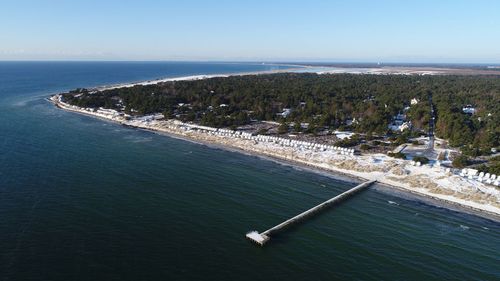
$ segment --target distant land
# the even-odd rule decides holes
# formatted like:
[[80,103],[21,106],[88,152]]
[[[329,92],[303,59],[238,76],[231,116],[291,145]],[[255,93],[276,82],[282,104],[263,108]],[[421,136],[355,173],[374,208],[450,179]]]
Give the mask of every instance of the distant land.
[[297,63],[275,62],[278,64],[290,64],[307,67],[327,67],[351,69],[355,68],[377,70],[386,73],[390,73],[411,72],[415,73],[422,72],[435,72],[440,74],[459,75],[500,75],[500,64],[460,63],[378,63],[368,62],[364,63],[334,62],[295,62]]

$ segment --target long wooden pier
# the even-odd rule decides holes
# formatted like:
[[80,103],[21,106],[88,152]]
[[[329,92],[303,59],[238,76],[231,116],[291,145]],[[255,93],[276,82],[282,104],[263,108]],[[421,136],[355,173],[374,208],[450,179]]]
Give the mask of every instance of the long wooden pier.
[[246,237],[259,245],[263,246],[270,238],[272,234],[277,232],[314,214],[334,204],[346,199],[351,196],[360,191],[368,187],[377,181],[373,180],[362,183],[332,198],[320,204],[297,215],[267,230],[261,233],[256,231],[252,231],[246,234]]

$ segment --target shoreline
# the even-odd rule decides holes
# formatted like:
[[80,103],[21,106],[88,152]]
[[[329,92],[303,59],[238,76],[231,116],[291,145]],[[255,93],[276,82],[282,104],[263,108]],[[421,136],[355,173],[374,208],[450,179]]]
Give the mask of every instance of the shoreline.
[[[117,123],[122,126],[133,129],[137,129],[151,133],[193,143],[199,145],[205,146],[212,149],[218,149],[230,152],[242,154],[246,156],[258,158],[260,160],[270,161],[280,165],[286,166],[333,179],[339,181],[346,182],[355,185],[368,179],[341,171],[332,171],[328,169],[317,167],[302,163],[263,154],[249,152],[239,148],[230,147],[215,143],[192,139],[181,135],[140,127]],[[435,206],[445,208],[449,210],[476,216],[500,223],[500,214],[483,210],[447,200],[442,199],[432,196],[407,189],[406,188],[381,182],[377,182],[374,186],[375,190],[407,200],[418,201],[431,206]],[[80,114],[116,124],[117,122],[97,116],[80,112],[74,112]]]
[[[321,152],[314,149],[299,149],[295,151],[284,147],[278,147],[274,144],[269,144],[241,137],[235,138],[229,132],[218,135],[204,134],[202,129],[198,131],[192,129],[197,126],[174,120],[159,121],[129,120],[119,116],[100,112],[94,112],[67,104],[60,100],[59,95],[54,95],[48,100],[61,109],[94,117],[126,126],[208,146],[212,148],[216,148],[261,158],[289,166],[295,167],[343,181],[352,183],[361,180],[377,180],[379,184],[390,190],[407,193],[417,197],[424,198],[424,202],[431,201],[432,205],[444,206],[446,208],[479,216],[496,221],[500,221],[500,197],[496,198],[489,204],[480,203],[466,197],[453,196],[448,189],[445,193],[437,194],[440,190],[440,185],[432,181],[432,177],[426,178],[426,170],[419,174],[419,170],[425,167],[408,167],[404,161],[391,158],[387,159],[385,155],[356,156],[343,154],[339,155],[328,152]],[[460,177],[453,175],[447,175],[456,181],[443,185],[458,184],[458,188],[453,189],[456,193],[465,187],[471,188],[470,197],[483,190]],[[168,81],[195,79],[203,79],[215,77],[226,77],[230,75],[214,75],[190,76],[174,78],[168,78]],[[374,159],[381,158],[390,165],[381,170],[374,164],[370,166],[366,161],[370,156]],[[349,165],[357,161],[367,165],[367,171],[356,169],[358,165]],[[146,85],[152,81],[126,84],[129,85]],[[336,163],[329,161],[322,154],[337,159]],[[499,195],[490,193],[486,198]],[[408,174],[401,175],[399,169]],[[427,185],[427,188],[417,187],[420,185]],[[236,75],[253,75],[241,73]],[[282,71],[290,71],[290,68]],[[444,182],[441,176],[439,179]]]
[[380,182],[374,185],[374,189],[380,192],[388,194],[406,200],[417,201],[424,204],[434,207],[443,208],[451,211],[474,216],[491,221],[498,223],[500,223],[500,215],[498,214],[467,206],[462,204],[447,200],[445,200],[430,196],[393,185],[384,184]]
[[[256,153],[252,153],[238,148],[229,147],[214,143],[199,141],[173,134],[137,127],[124,125],[125,127],[142,130],[151,133],[193,143],[199,145],[205,146],[212,149],[217,149],[242,154],[246,156],[258,158],[260,160],[270,161],[274,163],[307,172],[355,185],[368,179],[361,177],[340,171],[336,172],[326,169],[292,161],[292,160],[281,159],[273,156],[269,156]],[[374,189],[381,192],[407,200],[418,201],[428,205],[442,207],[447,209],[453,211],[469,214],[500,223],[500,214],[494,213],[446,200],[441,199],[403,188],[399,186],[376,181],[374,185]]]
[[114,89],[119,88],[131,87],[139,85],[143,86],[148,85],[152,85],[160,83],[176,81],[184,81],[226,77],[233,76],[257,75],[268,74],[284,73],[302,70],[306,69],[313,68],[312,66],[302,65],[272,64],[267,64],[265,65],[284,66],[289,68],[269,70],[258,70],[254,71],[244,72],[209,74],[202,74],[192,75],[173,77],[168,77],[155,79],[145,80],[134,82],[128,82],[108,85],[96,86],[91,89],[99,91]]
[[359,185],[360,181],[365,181],[366,179],[352,175],[346,173],[340,172],[333,174],[329,170],[320,168],[315,168],[311,166],[301,163],[294,162],[290,160],[282,159],[275,157],[262,154],[248,152],[239,148],[225,146],[220,144],[196,140],[173,134],[165,132],[162,132],[144,128],[124,125],[124,126],[129,128],[141,130],[152,133],[162,136],[166,136],[172,138],[184,141],[193,143],[199,145],[205,146],[212,149],[218,149],[226,151],[245,155],[246,156],[254,157],[259,159],[273,162],[281,165],[299,169],[312,173],[331,178],[341,181],[346,182]]
[[[319,75],[328,74],[353,74],[384,75],[451,75],[458,74],[456,70],[469,70],[467,69],[456,69],[433,67],[404,67],[386,66],[356,67],[336,66],[286,63],[264,63],[268,66],[287,67],[282,69],[261,70],[211,74],[198,74],[183,76],[169,77],[120,83],[94,86],[90,89],[98,91],[127,87],[132,87],[138,85],[151,85],[165,82],[194,80],[226,77],[233,76],[256,75],[284,73],[293,73],[297,72],[314,73]],[[500,75],[500,71],[489,75]],[[258,62],[254,65],[261,65]]]

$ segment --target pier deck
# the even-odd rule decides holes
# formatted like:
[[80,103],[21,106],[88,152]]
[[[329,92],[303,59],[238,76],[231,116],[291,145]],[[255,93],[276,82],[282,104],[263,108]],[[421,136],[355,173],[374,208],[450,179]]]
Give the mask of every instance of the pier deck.
[[326,208],[335,203],[337,203],[366,188],[376,182],[375,180],[373,181],[368,181],[360,184],[330,199],[320,204],[297,215],[267,230],[261,233],[256,231],[252,231],[246,234],[246,237],[259,245],[263,246],[270,239],[272,234],[277,232],[312,215]]

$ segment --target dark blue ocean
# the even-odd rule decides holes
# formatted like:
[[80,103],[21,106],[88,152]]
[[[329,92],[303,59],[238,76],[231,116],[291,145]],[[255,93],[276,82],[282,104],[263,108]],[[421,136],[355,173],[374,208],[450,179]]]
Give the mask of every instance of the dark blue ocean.
[[355,185],[356,184],[267,160],[129,128],[57,109],[45,100],[49,94],[75,88],[198,74],[227,73],[263,70],[278,67],[255,64],[145,62],[0,62],[0,280],[276,280],[500,280],[500,223],[432,205],[411,197],[397,195],[380,188],[369,189],[341,205],[274,237],[266,247],[260,248],[245,239],[245,232],[252,230],[264,230]]

